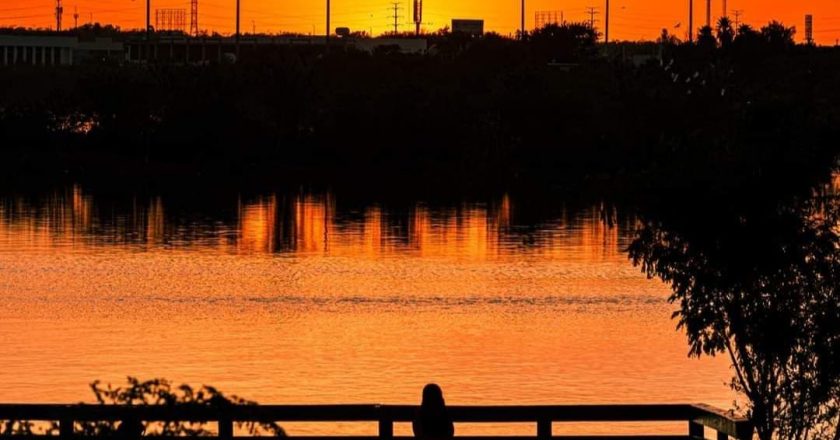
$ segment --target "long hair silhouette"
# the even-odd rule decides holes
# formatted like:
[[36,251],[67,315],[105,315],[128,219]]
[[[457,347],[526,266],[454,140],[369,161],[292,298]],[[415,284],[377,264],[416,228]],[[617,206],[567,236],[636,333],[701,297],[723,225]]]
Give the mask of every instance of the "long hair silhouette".
[[446,408],[445,402],[441,388],[436,384],[428,384],[423,389],[421,406],[413,423],[413,429],[415,437],[427,439],[447,439],[454,437],[454,426]]

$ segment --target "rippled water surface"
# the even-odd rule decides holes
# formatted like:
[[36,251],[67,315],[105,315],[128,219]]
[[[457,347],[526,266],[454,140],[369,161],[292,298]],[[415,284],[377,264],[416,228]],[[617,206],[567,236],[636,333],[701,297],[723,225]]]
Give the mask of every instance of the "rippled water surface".
[[[119,382],[127,375],[214,386],[263,403],[415,403],[425,382],[440,382],[451,404],[479,404],[703,402],[729,408],[733,397],[725,384],[730,374],[725,359],[688,359],[685,337],[675,329],[666,285],[644,277],[623,252],[633,236],[634,220],[599,205],[571,207],[554,201],[539,209],[506,194],[484,200],[442,203],[412,201],[398,204],[344,203],[339,195],[304,191],[218,197],[208,204],[156,196],[95,196],[78,186],[35,196],[5,195],[0,202],[0,398],[4,402],[68,402],[92,399],[86,384],[96,379]],[[325,427],[300,425],[290,432],[321,432]],[[484,427],[482,432],[521,432],[515,427]],[[367,432],[375,427],[346,427],[345,432]],[[481,428],[465,427],[458,432],[477,432]]]

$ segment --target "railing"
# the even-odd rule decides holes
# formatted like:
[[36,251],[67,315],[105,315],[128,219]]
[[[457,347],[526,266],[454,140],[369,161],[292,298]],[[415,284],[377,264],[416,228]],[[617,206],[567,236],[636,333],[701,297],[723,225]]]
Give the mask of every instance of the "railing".
[[[749,420],[706,405],[670,404],[665,405],[572,405],[550,406],[448,406],[449,414],[455,422],[488,423],[516,423],[529,422],[535,424],[536,436],[528,437],[493,436],[465,437],[472,440],[529,439],[544,440],[553,438],[600,439],[620,439],[691,440],[704,438],[705,427],[716,431],[716,440],[752,440],[753,429]],[[13,420],[59,422],[59,440],[80,437],[74,430],[75,422],[137,420],[148,422],[214,422],[218,424],[218,440],[234,440],[234,422],[378,422],[378,436],[298,437],[310,440],[380,440],[403,439],[394,435],[394,422],[412,422],[418,407],[409,405],[232,405],[221,408],[185,405],[172,406],[160,405],[140,406],[92,405],[0,404],[0,421]],[[654,435],[570,436],[556,435],[552,430],[554,422],[687,422],[686,435]]]

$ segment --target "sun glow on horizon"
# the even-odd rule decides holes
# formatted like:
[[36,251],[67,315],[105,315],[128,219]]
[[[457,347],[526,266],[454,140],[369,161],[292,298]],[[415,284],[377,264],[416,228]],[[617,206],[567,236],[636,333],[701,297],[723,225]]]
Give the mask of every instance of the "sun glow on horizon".
[[[813,14],[817,44],[834,45],[840,38],[840,8],[834,0],[816,0],[805,2],[742,0],[727,0],[727,14],[734,18],[734,11],[739,11],[739,22],[760,26],[774,19],[797,28],[797,40],[804,38],[804,14]],[[659,0],[611,0],[610,33],[613,40],[654,40],[664,28],[681,37],[688,31],[688,2]],[[257,32],[272,33],[288,32],[323,35],[325,28],[325,1],[291,0],[283,2],[268,0],[241,0],[241,28],[243,33]],[[454,2],[442,2],[438,0],[424,0],[423,30],[429,32],[448,26],[452,18],[480,18],[486,21],[487,29],[506,35],[514,35],[518,28],[520,17],[520,2],[515,0],[458,0]],[[115,24],[125,29],[142,29],[145,19],[145,2],[141,0],[64,0],[64,28],[71,28],[77,20],[79,25],[91,22]],[[393,10],[390,2],[380,0],[332,0],[332,27],[346,26],[352,29],[379,35],[393,30]],[[54,0],[14,0],[0,6],[0,26],[18,26],[44,28],[55,28]],[[603,24],[605,5],[603,1],[593,3],[586,0],[528,0],[526,4],[526,25],[529,29],[535,26],[537,11],[558,11],[566,21],[582,22],[591,20],[587,8],[594,5],[597,9],[594,18],[599,29]],[[235,1],[231,0],[199,0],[199,29],[227,34],[234,32]],[[185,9],[189,26],[189,0],[152,0],[152,22],[154,26],[154,9]],[[402,0],[397,13],[400,32],[412,30],[411,0]],[[694,0],[694,27],[700,27],[705,23],[706,3],[702,0]],[[712,21],[723,15],[723,0],[712,0]]]

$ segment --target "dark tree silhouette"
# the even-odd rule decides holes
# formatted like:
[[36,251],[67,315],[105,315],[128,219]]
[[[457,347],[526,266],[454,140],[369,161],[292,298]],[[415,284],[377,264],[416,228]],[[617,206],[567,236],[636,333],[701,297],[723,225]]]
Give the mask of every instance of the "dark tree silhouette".
[[699,48],[705,52],[710,53],[717,47],[717,41],[714,35],[713,30],[711,26],[702,26],[698,31],[697,44]]
[[765,41],[770,44],[773,48],[782,49],[793,47],[795,45],[794,38],[796,31],[795,27],[787,27],[783,24],[777,21],[771,21],[769,24],[761,28],[761,34]]
[[716,32],[717,38],[722,48],[728,48],[732,43],[735,37],[735,31],[729,18],[725,16],[719,19],[716,26]]
[[528,42],[534,52],[539,56],[550,60],[565,61],[578,61],[592,57],[596,52],[596,45],[598,37],[597,31],[587,24],[577,23],[559,24],[549,24],[530,33],[527,37]]
[[803,200],[799,198],[783,203],[773,199],[757,200],[752,201],[716,199],[709,205],[671,207],[652,215],[648,212],[635,240],[630,247],[630,256],[649,276],[661,278],[673,288],[671,300],[680,306],[675,315],[688,337],[691,356],[724,354],[729,356],[735,371],[732,387],[747,398],[748,410],[761,439],[836,439],[839,434],[840,374],[840,246],[840,205],[837,198]]

